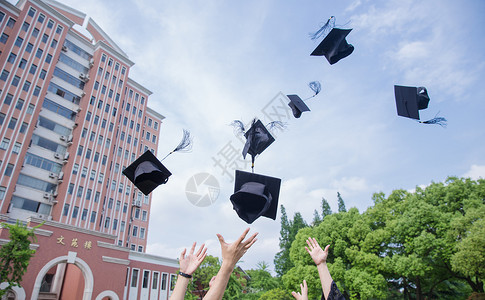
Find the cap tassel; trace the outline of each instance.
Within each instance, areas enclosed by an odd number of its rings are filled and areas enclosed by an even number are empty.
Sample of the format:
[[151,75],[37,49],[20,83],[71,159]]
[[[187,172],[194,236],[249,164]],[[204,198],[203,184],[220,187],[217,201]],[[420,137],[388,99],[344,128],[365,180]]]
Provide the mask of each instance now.
[[321,89],[321,83],[318,81],[313,81],[308,84],[308,85],[313,91],[314,93],[315,94],[303,100],[304,101],[305,101],[314,97],[320,93]]
[[319,38],[330,30],[335,27],[335,17],[333,16],[331,16],[323,26],[318,30],[314,33],[311,33],[309,34],[311,39],[314,40]]
[[183,136],[181,141],[176,148],[166,155],[161,161],[162,161],[167,157],[173,153],[176,152],[190,152],[192,149],[192,145],[193,145],[189,130],[183,129]]
[[245,129],[243,122],[239,120],[235,120],[230,124],[234,129],[234,134],[237,136],[244,134],[246,130]]
[[447,119],[443,117],[438,117],[439,111],[434,118],[426,121],[419,121],[419,123],[428,124],[435,124],[439,125],[444,128],[446,128],[447,124]]

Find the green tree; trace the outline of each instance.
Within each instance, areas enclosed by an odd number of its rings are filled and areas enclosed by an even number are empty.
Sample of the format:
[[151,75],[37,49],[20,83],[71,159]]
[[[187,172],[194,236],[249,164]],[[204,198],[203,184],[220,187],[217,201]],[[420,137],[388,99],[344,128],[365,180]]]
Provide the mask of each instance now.
[[291,245],[294,240],[296,235],[300,229],[308,226],[299,212],[295,213],[294,217],[292,221],[288,221],[285,210],[283,205],[281,205],[281,210],[282,218],[281,222],[280,239],[280,251],[276,254],[274,262],[275,266],[275,271],[280,277],[293,267],[293,264],[289,258],[290,249]]
[[245,293],[242,298],[246,300],[259,299],[263,293],[268,291],[279,287],[278,279],[273,277],[269,271],[269,267],[267,263],[263,261],[257,264],[257,269],[254,269],[246,271],[250,278],[247,283],[247,285],[245,288]]
[[338,208],[338,212],[345,212],[347,211],[345,205],[344,200],[342,198],[340,193],[338,192],[337,191]]
[[321,222],[322,220],[317,210],[315,208],[312,222],[312,226],[318,226]]
[[263,294],[259,299],[260,300],[290,300],[294,299],[293,296],[283,289],[277,288],[278,289],[273,289]]
[[9,229],[9,241],[0,248],[0,277],[2,282],[7,282],[8,286],[4,289],[0,289],[0,297],[6,294],[8,290],[15,286],[19,286],[23,276],[27,270],[30,260],[35,253],[35,250],[30,249],[30,243],[36,241],[34,230],[41,225],[30,229],[19,221],[15,224],[2,223],[1,226]]
[[329,204],[325,198],[323,196],[322,198],[321,206],[322,212],[322,220],[327,216],[332,214],[332,212]]

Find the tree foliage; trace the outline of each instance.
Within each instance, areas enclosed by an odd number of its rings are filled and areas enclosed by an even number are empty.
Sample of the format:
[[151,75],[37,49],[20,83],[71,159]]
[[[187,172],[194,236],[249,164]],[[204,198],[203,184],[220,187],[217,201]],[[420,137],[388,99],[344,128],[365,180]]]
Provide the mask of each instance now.
[[380,299],[393,298],[416,299],[464,299],[472,293],[483,293],[483,285],[485,274],[485,179],[475,180],[451,177],[443,183],[433,183],[425,188],[416,187],[416,191],[395,190],[387,198],[382,192],[373,195],[374,204],[361,214],[354,207],[345,212],[344,205],[339,205],[339,212],[326,216],[318,226],[300,229],[291,246],[289,256],[292,266],[282,278],[286,290],[296,290],[300,282],[304,279],[308,282],[310,298],[320,297],[321,291],[316,268],[304,248],[306,239],[311,236],[316,238],[322,247],[331,244],[328,261],[329,269],[335,282],[348,299]]
[[1,282],[7,282],[8,286],[3,289],[0,289],[0,297],[7,293],[8,290],[15,286],[19,286],[23,276],[27,270],[30,260],[35,253],[35,250],[30,249],[30,243],[36,241],[34,230],[41,225],[30,229],[19,221],[18,220],[16,224],[1,223],[1,227],[9,229],[9,241],[0,248],[0,278]]
[[347,211],[346,208],[344,201],[342,198],[340,193],[338,191],[337,193],[338,210],[338,212],[345,212]]

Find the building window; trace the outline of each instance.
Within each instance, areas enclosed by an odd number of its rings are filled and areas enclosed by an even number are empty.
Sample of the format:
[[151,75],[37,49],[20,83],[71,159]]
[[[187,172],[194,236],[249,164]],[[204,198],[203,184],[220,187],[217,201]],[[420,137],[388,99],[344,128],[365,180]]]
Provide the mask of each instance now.
[[36,10],[34,8],[30,7],[28,14],[28,16],[33,17],[35,14]]
[[18,99],[17,103],[15,108],[19,110],[21,110],[23,106],[24,102],[24,100],[22,99]]
[[[28,127],[28,123],[24,122],[23,122],[20,128],[20,133],[25,133]],[[1,124],[3,122],[0,122],[0,126]]]
[[7,22],[7,27],[13,28],[16,22],[13,18],[9,18],[9,20]]
[[[143,274],[142,287],[143,288],[148,288],[149,281],[149,277],[150,271],[146,270],[145,270]],[[143,252],[141,251],[139,250],[139,252]]]
[[109,228],[110,224],[110,217],[106,217],[105,222],[104,228],[105,226],[105,228]]
[[2,143],[0,145],[0,149],[5,150],[7,150],[9,146],[10,141],[11,140],[7,138],[3,138]]
[[108,202],[108,209],[111,209],[113,207],[113,203],[114,201],[111,197]]
[[100,192],[96,192],[95,195],[94,202],[97,203],[99,202],[100,194]]
[[140,237],[141,239],[145,239],[145,228],[140,228]]
[[10,53],[9,58],[8,56],[7,62],[13,64],[15,62],[17,55],[13,53]]
[[83,186],[79,186],[77,192],[77,197],[82,197],[83,191]]
[[37,67],[35,64],[32,64],[30,70],[28,71],[32,74],[35,74]]
[[52,21],[50,18],[47,25],[47,29],[48,27],[49,29],[53,27],[54,23],[53,19]]
[[47,73],[47,71],[43,69],[44,70],[41,70],[39,77],[44,80]]
[[21,143],[17,142],[16,142],[13,147],[12,151],[13,153],[18,154],[20,152],[21,148]]
[[0,125],[3,125],[5,118],[5,114],[1,113],[0,114]]
[[120,232],[124,232],[125,226],[125,221],[121,221],[120,224]]
[[96,213],[94,210],[91,214],[90,222],[93,223],[95,223],[96,219]]
[[143,210],[142,213],[142,219],[143,221],[147,221],[147,217],[148,213],[146,210]]
[[27,114],[33,114],[35,106],[34,104],[29,104],[27,111]]
[[11,118],[11,119],[8,126],[9,129],[15,129],[16,123],[17,123],[17,119],[15,118]]
[[69,212],[69,209],[70,205],[68,204],[64,204],[63,212],[63,216],[67,216]]
[[43,34],[42,39],[41,38],[42,43],[46,43],[48,39],[49,36],[47,34]]
[[118,219],[114,219],[113,222],[112,228],[113,230],[117,230]]
[[140,217],[140,208],[136,208],[135,211],[135,219],[139,219]]
[[79,209],[79,208],[78,206],[74,206],[72,214],[72,218],[77,218],[78,213]]
[[0,186],[0,200],[3,200],[5,196],[6,192],[6,187],[2,186]]
[[25,59],[21,59],[20,63],[19,64],[19,68],[21,69],[25,69],[26,65],[27,65],[27,61]]
[[5,70],[3,70],[1,75],[0,76],[0,80],[5,81],[6,81],[9,75],[9,72]]
[[45,61],[46,63],[50,63],[52,59],[52,55],[51,54],[47,54]]
[[7,164],[7,167],[6,167],[4,175],[7,176],[11,176],[12,172],[13,172],[14,166],[13,164]]
[[18,85],[20,81],[20,77],[18,76],[14,76],[13,80],[12,81],[12,85],[14,86],[18,86]]
[[36,38],[37,36],[38,38],[39,30],[38,28],[34,28],[33,33],[32,31],[32,36]]
[[92,189],[87,189],[86,196],[86,200],[90,200],[92,193]]
[[137,288],[135,287],[137,287],[138,279],[138,274],[139,270],[135,269],[133,269],[132,272],[132,278],[131,287]]
[[7,34],[3,33],[0,38],[0,42],[4,44],[6,44],[7,41],[9,36]]
[[70,183],[68,189],[68,194],[72,195],[73,193],[74,188],[74,184],[72,183]]
[[42,14],[40,14],[37,20],[39,23],[43,23],[44,19],[45,21],[45,16]]
[[22,91],[28,92],[30,88],[31,84],[29,81],[26,81],[24,84],[22,89],[24,90]]
[[85,210],[84,208],[81,216],[81,220],[84,221],[87,219],[88,209],[85,208]]
[[133,235],[135,237],[137,237],[138,233],[138,226],[133,226],[132,236]]

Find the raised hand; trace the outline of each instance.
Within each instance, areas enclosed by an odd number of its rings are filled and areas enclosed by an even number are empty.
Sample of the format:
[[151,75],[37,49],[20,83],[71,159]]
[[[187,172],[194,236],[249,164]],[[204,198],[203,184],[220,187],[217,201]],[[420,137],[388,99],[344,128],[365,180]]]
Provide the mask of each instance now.
[[328,257],[328,252],[330,245],[327,245],[323,251],[322,249],[318,243],[315,238],[313,238],[309,237],[306,241],[308,248],[306,245],[305,248],[306,250],[309,254],[317,266],[323,263],[326,263],[327,255]]
[[230,264],[234,266],[253,244],[257,241],[256,237],[258,233],[253,234],[253,235],[244,241],[243,241],[250,229],[248,227],[239,238],[234,242],[230,244],[226,243],[221,234],[217,234],[221,247],[222,257],[222,261]]
[[205,258],[207,249],[203,243],[201,247],[200,247],[198,251],[194,254],[196,243],[194,242],[187,256],[185,256],[186,253],[186,249],[183,250],[180,256],[179,263],[180,267],[180,271],[191,276],[195,271],[200,265]]
[[306,280],[303,280],[303,284],[300,284],[301,292],[292,292],[293,297],[298,300],[308,300],[308,290]]

